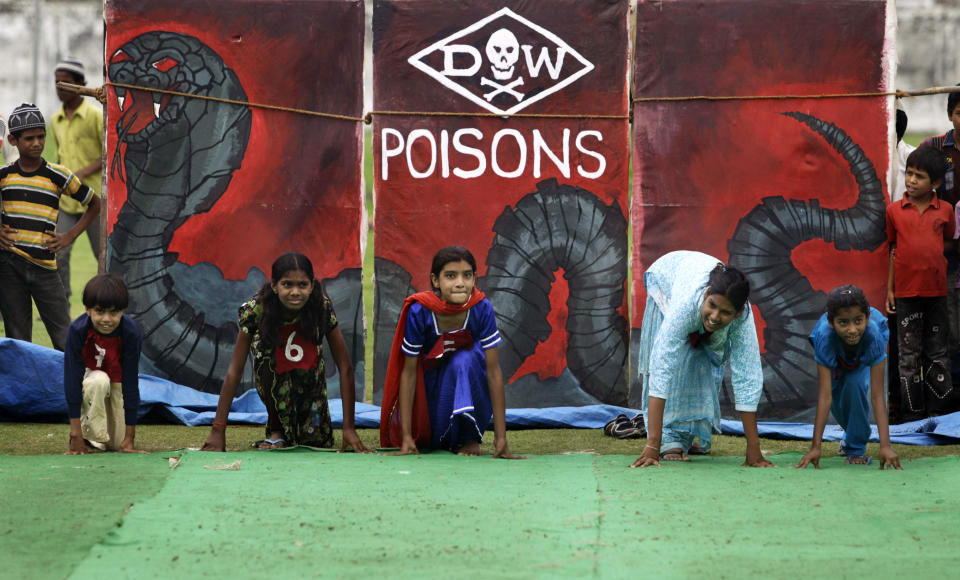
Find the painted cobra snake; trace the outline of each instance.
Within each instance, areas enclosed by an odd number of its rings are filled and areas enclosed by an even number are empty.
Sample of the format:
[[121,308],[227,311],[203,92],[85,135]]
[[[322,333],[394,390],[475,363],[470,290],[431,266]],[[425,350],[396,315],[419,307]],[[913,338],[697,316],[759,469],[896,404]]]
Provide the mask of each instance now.
[[[110,164],[111,176],[118,176],[126,185],[128,197],[118,213],[110,239],[110,270],[122,275],[131,290],[129,312],[144,331],[141,370],[208,392],[218,392],[228,367],[237,334],[237,307],[257,291],[266,280],[264,272],[252,267],[244,280],[226,280],[219,268],[210,263],[184,264],[168,248],[176,230],[192,215],[209,211],[229,187],[233,174],[240,166],[249,140],[252,114],[247,107],[115,87],[116,103],[121,115],[116,123],[117,146]],[[132,39],[111,55],[107,70],[111,82],[245,101],[247,97],[236,75],[213,50],[194,37],[171,32],[151,31]],[[360,269],[345,269],[337,277],[323,281],[325,289],[335,305],[345,339],[355,361],[363,361]],[[240,391],[253,385],[248,363]],[[327,375],[335,375],[336,367],[327,351]],[[364,388],[362,364],[358,363],[358,389]],[[331,396],[336,396],[337,386],[330,384]]]

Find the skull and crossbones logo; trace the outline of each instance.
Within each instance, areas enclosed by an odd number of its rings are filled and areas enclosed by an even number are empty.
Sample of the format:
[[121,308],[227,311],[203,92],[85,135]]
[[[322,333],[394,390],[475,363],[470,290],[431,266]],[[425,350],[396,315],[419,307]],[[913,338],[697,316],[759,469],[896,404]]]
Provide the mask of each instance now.
[[487,42],[485,52],[490,65],[491,75],[497,80],[492,80],[481,76],[481,86],[489,86],[495,90],[482,95],[488,102],[502,93],[507,93],[513,96],[519,102],[524,98],[525,94],[513,89],[524,84],[523,77],[519,76],[514,80],[508,83],[501,83],[496,81],[508,81],[513,77],[520,53],[520,48],[518,40],[512,31],[502,28],[492,33]]

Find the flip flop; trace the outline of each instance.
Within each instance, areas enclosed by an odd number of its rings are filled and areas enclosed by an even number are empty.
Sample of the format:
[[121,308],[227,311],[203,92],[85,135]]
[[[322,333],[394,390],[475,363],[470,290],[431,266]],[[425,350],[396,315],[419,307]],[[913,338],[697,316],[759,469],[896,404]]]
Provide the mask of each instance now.
[[[869,465],[872,461],[872,456],[860,455],[846,455],[846,463],[853,465]],[[854,462],[859,459],[865,460],[863,463],[856,463]]]
[[[266,438],[256,443],[255,444],[259,450],[264,451],[283,448],[287,447],[286,442],[283,438],[272,439]],[[263,444],[268,444],[268,447],[263,446]]]
[[[660,453],[660,461],[667,461],[690,462],[689,454],[680,449],[678,453],[674,448],[665,452]],[[679,455],[681,459],[669,460],[664,458],[668,455]]]

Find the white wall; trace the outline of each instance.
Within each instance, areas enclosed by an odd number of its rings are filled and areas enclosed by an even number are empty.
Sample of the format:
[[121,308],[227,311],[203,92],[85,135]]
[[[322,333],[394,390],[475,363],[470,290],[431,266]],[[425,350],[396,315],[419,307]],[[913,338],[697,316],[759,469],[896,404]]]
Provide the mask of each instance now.
[[[897,50],[899,63],[896,78],[896,88],[909,91],[935,86],[955,85],[960,82],[960,0],[901,0],[897,6],[898,21]],[[908,132],[926,135],[945,132],[951,127],[946,114],[947,94],[903,99],[903,104],[909,118]]]
[[40,17],[36,75],[34,71],[34,31],[36,27],[35,0],[0,0],[0,18],[4,24],[0,28],[0,45],[3,57],[0,65],[0,112],[6,117],[19,103],[34,100],[47,118],[60,107],[54,88],[54,67],[59,59],[66,56],[74,56],[80,59],[87,69],[87,86],[100,86],[103,82],[103,26],[101,2],[86,0],[67,2],[39,1]]

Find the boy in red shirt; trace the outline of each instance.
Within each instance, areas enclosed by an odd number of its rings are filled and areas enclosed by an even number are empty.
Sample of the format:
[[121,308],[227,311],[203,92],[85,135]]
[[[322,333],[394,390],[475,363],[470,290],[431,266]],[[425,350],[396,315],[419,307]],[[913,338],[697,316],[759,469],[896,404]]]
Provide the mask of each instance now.
[[133,319],[123,313],[129,303],[129,293],[124,281],[115,273],[98,274],[85,285],[82,298],[86,311],[69,326],[64,357],[64,388],[70,420],[69,454],[82,454],[93,451],[92,447],[128,453],[141,453],[134,446],[140,399],[138,380],[138,369],[142,343],[141,332]]
[[946,273],[947,261],[943,251],[953,251],[952,245],[955,228],[953,210],[949,202],[939,199],[934,191],[942,182],[947,168],[941,153],[929,147],[920,147],[907,157],[904,185],[906,189],[903,199],[889,204],[886,210],[886,225],[890,251],[890,264],[886,305],[888,314],[896,317],[899,354],[899,388],[891,385],[888,400],[892,422],[912,421],[939,414],[952,390],[948,353],[948,326]]

